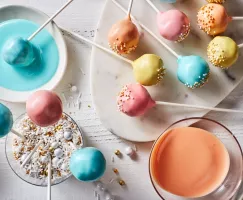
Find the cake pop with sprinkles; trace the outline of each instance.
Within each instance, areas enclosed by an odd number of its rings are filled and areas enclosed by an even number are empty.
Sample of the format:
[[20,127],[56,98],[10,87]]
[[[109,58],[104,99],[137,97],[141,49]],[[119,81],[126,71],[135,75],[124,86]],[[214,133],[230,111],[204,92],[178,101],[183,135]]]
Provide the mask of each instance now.
[[183,41],[188,35],[190,32],[190,21],[186,14],[178,10],[175,9],[164,12],[159,12],[157,15],[157,23],[159,31],[161,36],[168,40],[172,41],[179,42]]
[[[146,0],[148,3],[154,10],[157,14],[157,26],[161,36],[168,40],[176,42],[180,42],[182,41],[189,35],[190,31],[190,21],[186,14],[180,11],[181,10],[174,9],[163,12],[159,11],[154,4],[150,0]],[[171,1],[171,3],[175,2],[176,1]]]
[[231,66],[237,61],[239,54],[239,48],[235,41],[228,37],[224,36],[217,36],[210,42],[207,48],[207,53],[209,61],[216,67],[227,68]]
[[222,112],[243,113],[243,111],[241,110],[237,110],[227,109],[221,108],[209,107],[194,105],[175,103],[160,101],[154,101],[148,92],[145,87],[144,88],[141,84],[135,83],[131,83],[133,84],[128,84],[122,88],[122,89],[117,98],[117,104],[119,111],[130,117],[137,117],[141,116],[145,114],[152,108],[158,105],[168,106],[193,108],[205,110],[210,110]]
[[226,9],[222,5],[213,3],[210,3],[200,8],[199,12],[198,10],[197,21],[200,28],[201,29],[209,35],[213,35],[211,36],[217,35],[224,32],[227,28],[228,24],[232,19],[232,18],[228,16]]
[[118,96],[117,100],[117,104],[120,111],[131,117],[136,116],[144,115],[147,111],[149,109],[155,106],[155,103],[151,98],[149,94],[145,88],[142,85],[138,84],[131,84],[124,86]]
[[61,117],[63,112],[63,108],[61,99],[59,98],[57,94],[51,91],[44,90],[40,90],[32,94],[28,99],[26,103],[26,107],[27,113],[31,120],[37,125],[42,127],[46,127],[55,124]]
[[207,82],[210,75],[210,69],[208,64],[204,59],[199,56],[192,55],[190,56],[180,56],[178,59],[178,65],[177,76],[180,81],[185,85],[190,88],[193,89],[201,87]]
[[139,42],[140,36],[137,26],[132,22],[130,15],[133,2],[133,0],[130,0],[127,17],[123,20],[119,21],[112,26],[108,34],[108,40],[110,48],[115,52],[119,54],[128,54],[134,51],[137,47]]

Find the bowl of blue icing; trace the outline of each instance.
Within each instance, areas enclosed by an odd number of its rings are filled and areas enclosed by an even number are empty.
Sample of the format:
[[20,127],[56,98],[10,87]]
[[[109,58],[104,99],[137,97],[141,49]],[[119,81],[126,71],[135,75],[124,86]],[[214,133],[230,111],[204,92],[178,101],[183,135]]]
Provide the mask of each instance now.
[[37,90],[53,90],[60,82],[65,72],[67,64],[67,48],[62,33],[54,22],[51,23],[35,37],[30,41],[27,40],[49,17],[44,13],[36,9],[27,6],[12,5],[8,6],[0,7],[0,33],[1,37],[0,46],[0,100],[3,100],[11,102],[25,102],[32,93]]

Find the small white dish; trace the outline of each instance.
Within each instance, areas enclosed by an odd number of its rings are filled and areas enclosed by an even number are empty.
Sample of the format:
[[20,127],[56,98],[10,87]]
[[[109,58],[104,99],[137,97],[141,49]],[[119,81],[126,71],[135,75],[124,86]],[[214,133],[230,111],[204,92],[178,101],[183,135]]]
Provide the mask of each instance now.
[[[4,88],[0,86],[0,100],[11,102],[25,102],[32,93],[37,90],[53,90],[59,83],[63,77],[66,69],[67,63],[67,49],[65,41],[63,36],[57,25],[53,22],[46,26],[46,28],[55,40],[58,47],[59,55],[59,64],[57,70],[55,74],[50,81],[43,85],[41,87],[31,91],[15,91]],[[0,23],[8,20],[15,19],[24,19],[29,20],[41,25],[50,17],[43,12],[34,8],[20,5],[9,5],[7,6],[0,7]]]

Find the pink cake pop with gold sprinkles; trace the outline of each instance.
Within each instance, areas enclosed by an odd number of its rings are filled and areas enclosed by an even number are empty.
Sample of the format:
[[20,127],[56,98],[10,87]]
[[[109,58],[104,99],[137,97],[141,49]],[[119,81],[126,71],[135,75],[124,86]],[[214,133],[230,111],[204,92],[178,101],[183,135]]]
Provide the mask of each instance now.
[[222,5],[213,3],[210,3],[200,8],[197,17],[197,21],[200,28],[201,29],[209,35],[213,35],[211,36],[217,35],[224,32],[227,28],[228,24],[232,19],[232,17],[228,16],[226,9]]
[[117,98],[117,103],[119,110],[127,115],[132,117],[136,116],[140,116],[144,114],[151,108],[155,106],[155,102],[151,97],[147,90],[141,85],[136,83],[132,84],[129,84],[123,87]]
[[180,42],[186,38],[190,32],[190,21],[186,14],[178,10],[173,9],[165,12],[158,12],[157,17],[157,23],[159,31],[162,37],[163,37],[168,40],[173,41]]
[[46,127],[55,124],[62,117],[63,109],[62,102],[60,98],[59,98],[57,94],[51,91],[43,90],[35,92],[31,95],[27,101],[26,106],[27,113],[31,120],[37,125],[42,127]]

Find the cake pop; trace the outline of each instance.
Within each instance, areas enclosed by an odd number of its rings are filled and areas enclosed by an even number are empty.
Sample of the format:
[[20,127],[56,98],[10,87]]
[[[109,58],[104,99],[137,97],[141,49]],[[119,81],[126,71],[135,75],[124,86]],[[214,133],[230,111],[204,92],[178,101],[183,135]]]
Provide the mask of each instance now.
[[204,59],[199,56],[193,55],[189,56],[180,56],[178,59],[178,65],[177,76],[180,81],[188,87],[192,89],[202,87],[208,80],[210,73],[209,65],[208,64]]
[[130,3],[128,11],[127,18],[120,21],[113,25],[109,32],[108,37],[109,45],[112,50],[119,54],[128,54],[135,50],[137,48],[139,41],[140,34],[136,26],[132,21],[130,17],[130,14],[132,6],[133,0],[130,0]]
[[0,103],[0,138],[1,138],[5,136],[10,132],[11,132],[21,138],[23,139],[21,140],[25,140],[24,136],[15,130],[13,128],[13,119],[12,112],[7,107]]
[[87,147],[82,149],[77,150],[71,155],[70,164],[70,170],[73,175],[80,181],[88,182],[92,182],[97,180],[102,177],[106,169],[106,161],[104,155],[98,149],[91,147]]
[[226,10],[222,5],[213,3],[210,3],[206,5],[200,8],[200,9],[197,16],[197,21],[200,28],[208,34],[211,35],[217,35],[224,32],[227,28],[228,24],[231,20],[231,19],[228,15]]
[[27,67],[31,65],[39,56],[40,58],[40,52],[37,47],[32,44],[31,41],[35,36],[51,22],[54,18],[70,4],[73,0],[70,0],[60,9],[50,18],[35,32],[27,39],[20,37],[14,37],[7,41],[6,42],[3,48],[2,53],[3,58],[5,62],[14,67]]
[[[172,54],[178,59],[178,65],[177,76],[178,78],[183,84],[192,89],[203,86],[205,84],[209,77],[209,67],[207,63],[204,59],[200,57],[195,55],[187,56],[180,56],[164,42],[159,38],[150,30],[149,30],[145,25],[138,21],[138,24],[145,30],[161,44]],[[116,0],[112,0],[112,2],[116,5],[124,12],[125,12],[125,10]]]
[[13,124],[13,117],[11,112],[7,107],[0,103],[0,136],[1,138],[5,136],[11,131]]
[[56,123],[61,117],[63,112],[62,103],[61,99],[54,92],[45,90],[41,90],[34,93],[30,96],[26,103],[26,107],[27,113],[30,118],[33,122],[39,126],[44,127],[52,125]]
[[201,109],[206,110],[210,110],[222,112],[243,113],[243,111],[239,110],[235,110],[219,108],[213,108],[201,106],[174,103],[159,101],[154,101],[149,94],[145,87],[144,88],[141,84],[135,83],[133,84],[129,84],[123,87],[117,98],[117,105],[119,110],[123,113],[131,117],[134,117],[144,115],[150,109],[156,106],[157,105],[163,105],[172,106],[183,107]]
[[157,23],[159,31],[161,36],[168,40],[173,41],[180,42],[184,40],[188,35],[190,31],[190,22],[187,16],[182,12],[178,10],[172,9],[174,10],[169,10],[165,12],[159,12],[157,15]]
[[29,66],[35,61],[38,56],[38,55],[35,54],[39,51],[35,51],[34,48],[35,48],[31,42],[21,37],[14,37],[7,41],[4,46],[2,52],[4,61],[8,63],[10,65],[16,67],[24,67]]
[[207,53],[209,61],[215,66],[223,68],[227,68],[234,64],[237,61],[239,53],[239,48],[235,42],[235,41],[228,37],[224,36],[217,36],[210,42],[207,48]]
[[189,35],[190,31],[190,21],[186,14],[180,11],[175,9],[164,12],[160,12],[150,0],[146,0],[151,7],[156,11],[157,15],[157,23],[159,31],[162,37],[163,37],[168,40],[177,42],[181,42],[182,41]]

